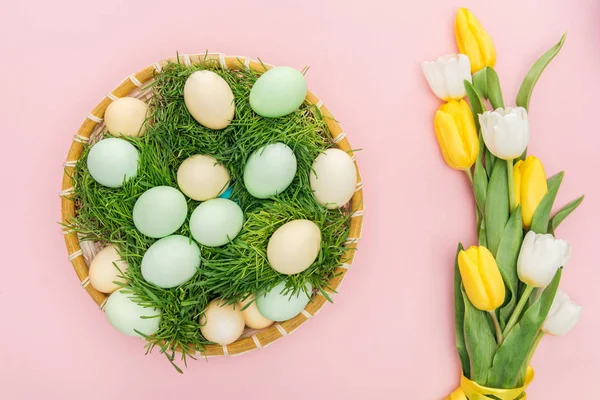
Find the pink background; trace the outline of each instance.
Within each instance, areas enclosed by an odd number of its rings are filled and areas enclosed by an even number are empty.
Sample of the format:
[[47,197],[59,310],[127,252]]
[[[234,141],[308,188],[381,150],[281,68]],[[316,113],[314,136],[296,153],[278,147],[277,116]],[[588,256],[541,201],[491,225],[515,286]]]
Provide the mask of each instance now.
[[[520,81],[533,61],[566,31],[570,32],[564,50],[546,72],[533,95],[531,110],[531,152],[542,159],[549,175],[565,169],[567,173],[557,201],[561,205],[584,192],[588,196],[580,209],[560,228],[558,235],[573,242],[574,254],[561,286],[587,308],[579,325],[567,337],[544,339],[533,362],[537,376],[529,392],[531,399],[589,398],[596,393],[600,356],[596,333],[600,327],[599,268],[594,230],[600,224],[598,174],[600,166],[597,97],[600,86],[600,4],[597,0],[409,1],[307,1],[74,1],[22,2],[3,0],[0,18],[0,146],[2,246],[0,290],[0,399],[204,398],[299,399],[441,399],[458,384],[459,372],[454,346],[452,302],[452,259],[457,241],[474,243],[472,200],[466,179],[443,164],[432,129],[432,117],[439,102],[429,91],[420,72],[420,62],[455,50],[452,27],[455,10],[461,5],[472,8],[497,43],[499,72],[508,104],[514,98]],[[320,96],[343,124],[354,147],[365,149],[358,155],[365,183],[367,211],[359,256],[335,302],[291,336],[266,349],[237,357],[193,362],[184,376],[176,373],[160,354],[145,356],[140,341],[117,334],[81,287],[68,261],[58,224],[62,164],[74,133],[93,106],[126,76],[163,57],[207,50],[262,58],[268,62],[300,68],[310,64],[309,87]]]

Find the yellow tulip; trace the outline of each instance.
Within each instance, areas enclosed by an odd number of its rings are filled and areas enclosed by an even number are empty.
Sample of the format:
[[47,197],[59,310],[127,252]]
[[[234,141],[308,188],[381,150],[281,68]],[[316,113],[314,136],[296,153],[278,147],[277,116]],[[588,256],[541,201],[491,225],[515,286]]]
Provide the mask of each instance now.
[[450,167],[460,170],[466,170],[470,168],[476,160],[479,150],[479,141],[474,119],[467,103],[463,100],[451,101],[441,106],[436,112],[434,122],[436,135],[445,161]]
[[482,69],[487,66],[494,67],[496,60],[496,51],[492,40],[479,21],[467,8],[462,8],[458,10],[455,22],[455,33],[458,46],[460,53],[467,55],[470,60],[471,68],[471,72],[474,73]]
[[473,246],[466,250],[459,251],[458,259],[459,269],[465,290],[469,299],[475,308],[485,311],[493,311],[503,304],[505,297],[505,286],[496,262],[492,254],[486,247],[480,246]]
[[528,229],[531,225],[533,216],[539,204],[548,191],[546,176],[544,168],[540,160],[533,156],[528,156],[525,161],[518,161],[514,167],[514,175],[515,195],[516,205],[520,204],[522,212],[523,226]]

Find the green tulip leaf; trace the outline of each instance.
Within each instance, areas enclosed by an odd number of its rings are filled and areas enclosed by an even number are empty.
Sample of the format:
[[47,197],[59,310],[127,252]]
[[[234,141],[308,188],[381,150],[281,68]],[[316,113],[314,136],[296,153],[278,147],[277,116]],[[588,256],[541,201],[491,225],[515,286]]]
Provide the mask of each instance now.
[[487,248],[487,241],[485,225],[485,220],[484,218],[480,218],[478,226],[478,241],[480,246],[483,246]]
[[478,131],[480,130],[479,119],[479,115],[483,113],[486,109],[486,108],[480,96],[471,83],[465,79],[464,84],[467,95],[475,121]]
[[558,54],[564,43],[566,38],[566,33],[561,38],[559,42],[541,56],[534,64],[528,72],[523,81],[517,95],[516,102],[517,105],[528,109],[532,93],[535,86],[543,71],[557,54]]
[[517,262],[523,238],[522,218],[521,207],[518,205],[506,225],[499,244],[496,256],[496,260],[507,290],[505,302],[499,311],[499,319],[502,330],[508,321],[516,305],[517,301],[519,286],[519,282],[517,274]]
[[469,355],[466,347],[464,330],[465,306],[461,289],[462,281],[458,265],[458,253],[464,248],[460,242],[457,251],[457,257],[455,258],[454,285],[454,298],[455,320],[455,324],[456,346],[461,364],[463,373],[466,376],[470,376],[470,368]]
[[509,200],[507,178],[507,166],[505,162],[496,162],[488,184],[485,209],[485,219],[488,249],[495,257],[498,247],[507,222],[509,218]]
[[580,205],[584,198],[584,196],[582,196],[574,200],[563,207],[558,211],[555,214],[550,220],[548,228],[550,232],[554,234],[554,232],[559,225]]
[[540,297],[536,299],[532,305],[527,309],[519,321],[507,335],[495,355],[492,366],[488,374],[488,386],[496,388],[513,388],[518,387],[522,384],[521,380],[522,376],[521,372],[526,361],[530,350],[543,323],[546,318],[558,288],[563,269],[559,269],[549,286],[545,288]]
[[548,191],[538,205],[532,219],[531,230],[540,234],[544,234],[548,232],[548,228],[551,210],[564,176],[564,172],[560,172],[547,180]]
[[491,177],[492,171],[493,173],[493,168],[495,164],[497,158],[485,147],[484,163],[488,177]]
[[487,91],[487,97],[491,104],[494,109],[504,108],[504,103],[501,89],[498,76],[495,70],[490,67],[485,67],[487,83],[486,81]]
[[488,183],[488,178],[487,174],[483,165],[483,151],[485,147],[481,133],[479,133],[479,137],[480,151],[475,163],[473,179],[473,185],[475,198],[477,207],[482,216],[485,209],[486,196]]
[[481,98],[487,99],[488,97],[487,68],[483,68],[473,74],[472,79],[473,86],[476,91]]
[[468,352],[470,363],[470,374],[464,376],[469,376],[470,379],[482,385],[486,385],[488,371],[492,365],[493,358],[497,348],[497,344],[493,327],[489,316],[486,312],[476,309],[469,300],[463,286],[461,284],[461,290],[464,302],[464,332],[466,348]]

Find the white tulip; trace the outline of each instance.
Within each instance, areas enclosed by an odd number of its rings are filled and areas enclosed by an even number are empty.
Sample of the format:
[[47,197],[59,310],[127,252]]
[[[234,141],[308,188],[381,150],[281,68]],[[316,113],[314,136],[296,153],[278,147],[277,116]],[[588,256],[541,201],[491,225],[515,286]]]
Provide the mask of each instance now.
[[520,252],[517,264],[517,271],[520,280],[532,287],[545,287],[551,282],[557,271],[561,266],[565,266],[570,258],[571,252],[571,246],[567,241],[558,239],[549,234],[538,234],[530,230],[525,237]]
[[424,62],[422,65],[423,72],[432,90],[437,97],[444,101],[461,99],[466,96],[466,91],[464,85],[464,80],[472,81],[469,58],[463,54],[447,54],[439,57],[436,61]]
[[528,115],[526,109],[522,107],[508,107],[504,109],[499,108],[492,112],[486,111],[482,114],[479,117],[483,138],[486,146],[495,156],[505,160],[510,160],[518,158],[524,152],[528,145],[530,136],[529,129]]
[[559,290],[558,290],[555,297],[546,319],[543,324],[542,327],[543,332],[551,335],[560,336],[567,334],[576,324],[580,318],[583,310],[582,306],[571,300],[567,294]]

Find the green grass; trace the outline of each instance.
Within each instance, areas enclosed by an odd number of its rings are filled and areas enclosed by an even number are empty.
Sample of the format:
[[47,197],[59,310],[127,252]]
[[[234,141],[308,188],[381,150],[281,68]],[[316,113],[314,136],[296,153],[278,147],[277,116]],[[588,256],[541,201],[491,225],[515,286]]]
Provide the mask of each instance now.
[[[208,343],[200,334],[199,320],[207,303],[217,297],[233,302],[274,286],[286,277],[271,269],[266,258],[266,246],[272,233],[285,222],[301,218],[312,220],[320,227],[322,234],[322,248],[317,260],[309,269],[286,280],[291,293],[303,289],[306,282],[310,282],[316,291],[324,291],[345,249],[343,245],[349,231],[349,216],[341,210],[327,210],[316,202],[310,189],[309,174],[312,162],[319,153],[332,146],[325,123],[318,109],[307,104],[291,115],[275,119],[262,118],[253,112],[248,101],[250,90],[257,77],[254,72],[222,70],[206,63],[189,67],[174,62],[164,67],[150,87],[153,96],[150,102],[153,121],[142,138],[127,138],[140,152],[140,166],[138,176],[130,180],[120,189],[109,189],[98,184],[90,177],[85,161],[89,148],[85,149],[74,173],[74,195],[77,207],[76,217],[70,227],[89,240],[113,243],[120,249],[120,254],[130,267],[126,274],[129,281],[127,288],[133,291],[141,304],[161,308],[163,313],[159,331],[149,339],[148,351],[157,346],[174,362],[176,348],[180,349],[183,360]],[[245,214],[245,221],[242,231],[231,243],[219,248],[201,247],[202,265],[193,279],[177,288],[162,289],[144,281],[140,272],[140,264],[145,251],[155,240],[144,236],[134,228],[132,210],[137,198],[147,189],[161,185],[176,187],[176,172],[182,161],[195,154],[208,154],[223,163],[230,172],[233,183],[233,198],[238,201]],[[212,69],[226,80],[234,93],[236,105],[235,118],[225,130],[215,131],[201,126],[190,115],[184,105],[183,90],[186,79],[194,70]],[[242,178],[245,163],[251,153],[263,146],[275,142],[283,142],[293,149],[297,159],[298,171],[294,180],[285,192],[269,200],[254,199],[245,189]],[[178,233],[191,237],[187,221]],[[189,214],[199,203],[188,199]]]

